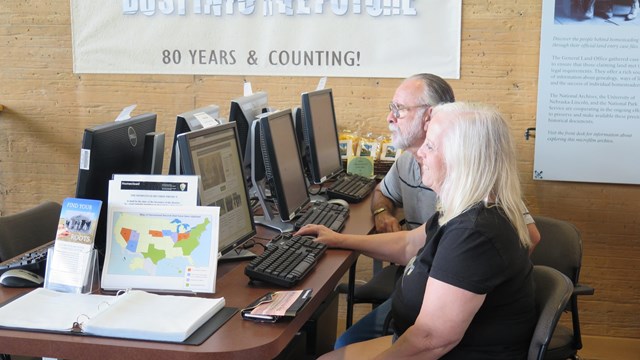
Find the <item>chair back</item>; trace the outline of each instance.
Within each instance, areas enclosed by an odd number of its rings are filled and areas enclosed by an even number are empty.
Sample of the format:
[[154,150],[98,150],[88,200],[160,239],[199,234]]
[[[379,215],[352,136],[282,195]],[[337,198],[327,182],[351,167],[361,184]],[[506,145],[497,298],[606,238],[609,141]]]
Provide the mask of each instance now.
[[546,266],[536,265],[533,270],[533,274],[535,287],[535,297],[536,311],[538,315],[538,319],[530,345],[529,349],[528,360],[540,360],[544,359],[546,351],[551,341],[552,336],[559,319],[570,298],[573,291],[573,284],[569,278],[557,270]]
[[4,261],[21,254],[55,239],[61,210],[61,204],[51,201],[46,201],[37,206],[19,213],[0,217],[0,261]]
[[535,223],[541,235],[541,239],[531,255],[531,259],[534,265],[543,265],[551,267],[558,270],[571,279],[574,284],[578,284],[579,273],[581,265],[582,255],[582,241],[581,236],[577,228],[569,222],[557,219],[541,216],[534,216]]

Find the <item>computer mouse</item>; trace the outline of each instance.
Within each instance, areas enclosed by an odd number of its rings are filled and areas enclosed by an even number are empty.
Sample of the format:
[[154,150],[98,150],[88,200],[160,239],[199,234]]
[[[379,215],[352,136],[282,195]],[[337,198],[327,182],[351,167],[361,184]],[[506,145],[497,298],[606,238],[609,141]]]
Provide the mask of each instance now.
[[43,277],[37,274],[27,270],[19,269],[10,269],[3,273],[0,277],[0,284],[6,287],[37,287],[41,286],[44,281]]
[[346,208],[349,208],[349,204],[346,200],[342,199],[331,199],[327,201],[328,203],[337,204],[342,206]]

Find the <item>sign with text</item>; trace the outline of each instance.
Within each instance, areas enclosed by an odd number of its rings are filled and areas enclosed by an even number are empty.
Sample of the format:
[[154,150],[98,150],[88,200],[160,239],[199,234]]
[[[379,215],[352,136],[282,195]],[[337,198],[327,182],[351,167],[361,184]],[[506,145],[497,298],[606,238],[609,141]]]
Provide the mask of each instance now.
[[151,0],[123,0],[119,1],[71,0],[74,73],[194,74],[231,75],[382,77],[403,78],[414,73],[429,72],[451,79],[460,77],[461,0]]
[[547,180],[640,184],[640,169],[637,165],[637,155],[640,151],[640,57],[640,33],[633,21],[625,21],[626,13],[599,11],[597,1],[595,10],[584,8],[577,3],[544,0],[543,7],[539,74],[534,171],[533,179]]

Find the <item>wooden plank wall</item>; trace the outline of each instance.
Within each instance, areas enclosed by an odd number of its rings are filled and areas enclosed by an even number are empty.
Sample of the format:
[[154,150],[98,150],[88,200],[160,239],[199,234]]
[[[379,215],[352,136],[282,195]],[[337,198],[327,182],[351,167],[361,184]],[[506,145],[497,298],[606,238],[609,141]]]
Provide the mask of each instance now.
[[[158,129],[172,138],[176,114],[212,103],[222,105],[222,115],[228,115],[228,100],[241,94],[243,80],[251,81],[254,91],[267,90],[272,105],[281,108],[298,105],[300,92],[315,89],[318,78],[290,77],[189,76],[145,75],[88,75],[72,73],[70,6],[69,0],[3,0],[0,4],[0,103],[4,108],[0,114],[0,215],[11,214],[33,206],[46,199],[59,201],[74,194],[82,130],[86,127],[112,120],[125,105],[138,104],[136,113],[157,112],[159,119]],[[566,219],[576,224],[584,236],[584,255],[582,281],[596,287],[596,296],[581,299],[583,333],[590,335],[640,338],[640,239],[639,186],[539,181],[532,181],[534,140],[525,141],[523,134],[526,128],[535,126],[541,2],[518,0],[465,0],[463,6],[461,79],[450,81],[459,100],[490,103],[498,107],[510,121],[517,144],[520,169],[526,197],[532,213]],[[355,78],[330,78],[327,85],[334,89],[340,126],[352,129],[358,127],[380,134],[386,134],[387,105],[400,79]],[[416,33],[416,39],[405,39],[418,45],[420,36]]]

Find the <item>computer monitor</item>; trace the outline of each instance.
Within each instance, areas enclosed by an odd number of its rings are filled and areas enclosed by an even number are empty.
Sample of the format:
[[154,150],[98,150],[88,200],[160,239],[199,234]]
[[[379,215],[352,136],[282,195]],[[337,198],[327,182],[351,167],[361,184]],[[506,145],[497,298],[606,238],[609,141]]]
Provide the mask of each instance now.
[[343,166],[340,154],[339,143],[333,97],[331,89],[323,89],[301,94],[301,119],[303,131],[304,141],[309,161],[308,165],[310,172],[312,182],[316,184],[320,184],[343,172]]
[[[260,133],[260,147],[253,147],[254,157],[260,152],[264,163],[265,178],[263,182],[254,172],[251,177],[264,212],[264,218],[256,218],[256,223],[262,224],[284,232],[293,231],[293,225],[289,224],[310,201],[302,163],[296,140],[295,131],[291,110],[287,109],[263,115],[259,120],[259,124],[254,125],[253,137],[256,137],[258,128]],[[265,189],[268,187],[277,205],[278,215],[274,215],[266,202],[267,197]]]
[[[177,138],[180,134],[204,128],[205,127],[219,125],[221,122],[219,118],[219,106],[211,104],[207,106],[199,108],[177,115],[172,147],[171,155],[168,173],[169,175],[181,174],[181,170],[179,167],[179,158],[176,153],[177,149]],[[179,168],[175,168],[177,164]]]
[[236,124],[231,122],[178,135],[178,145],[184,173],[188,175],[200,175],[199,196],[200,204],[204,206],[220,206],[219,247],[219,251],[222,256],[221,260],[251,257],[255,255],[246,251],[242,252],[231,251],[238,248],[255,235],[256,231],[249,199],[248,192],[243,171]]
[[77,180],[75,197],[102,200],[102,206],[95,238],[95,246],[100,255],[100,260],[103,260],[106,243],[106,229],[108,201],[108,186],[113,174],[141,174],[150,167],[145,161],[145,138],[146,134],[155,132],[157,117],[155,113],[147,113],[124,120],[111,122],[85,129],[83,135],[79,169]]
[[163,132],[152,132],[145,135],[144,146],[144,159],[145,167],[142,171],[146,174],[151,174],[158,175],[162,174],[163,161],[164,157],[165,135]]
[[229,118],[229,122],[235,122],[237,126],[241,152],[243,159],[245,174],[249,174],[251,154],[251,147],[246,145],[249,141],[251,125],[259,115],[269,111],[267,92],[257,92],[251,95],[244,96],[234,99],[231,102]]

